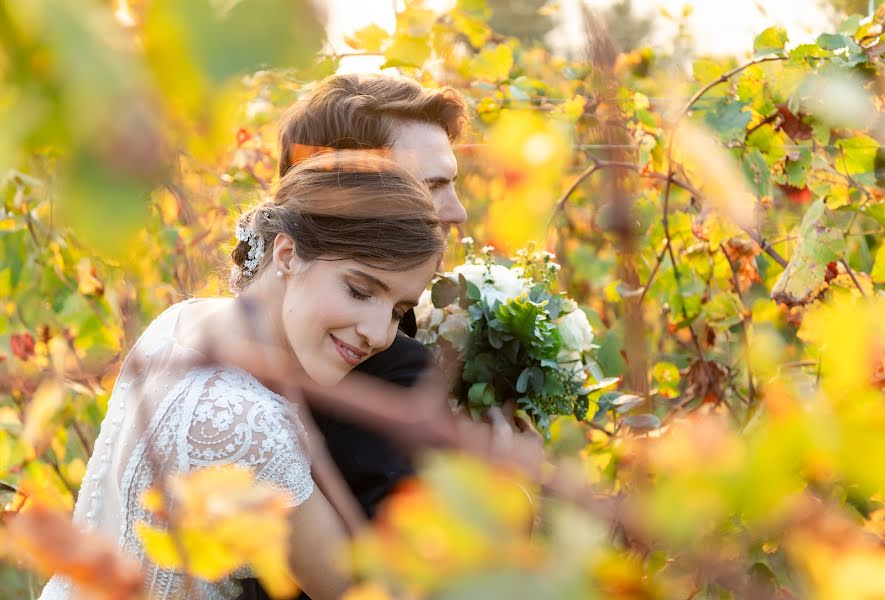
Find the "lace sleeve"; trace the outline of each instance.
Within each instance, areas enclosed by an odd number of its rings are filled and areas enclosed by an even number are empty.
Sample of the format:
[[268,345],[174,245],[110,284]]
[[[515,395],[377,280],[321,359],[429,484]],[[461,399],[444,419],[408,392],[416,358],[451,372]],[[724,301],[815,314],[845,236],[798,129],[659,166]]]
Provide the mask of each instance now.
[[218,465],[235,463],[250,468],[255,474],[257,480],[273,484],[287,491],[292,497],[293,505],[302,504],[313,491],[309,460],[303,443],[306,434],[293,406],[284,398],[273,393],[244,372],[226,369],[217,372],[207,380],[200,395],[191,403],[189,415],[184,415],[182,431],[178,441],[179,464],[181,469],[187,471]]

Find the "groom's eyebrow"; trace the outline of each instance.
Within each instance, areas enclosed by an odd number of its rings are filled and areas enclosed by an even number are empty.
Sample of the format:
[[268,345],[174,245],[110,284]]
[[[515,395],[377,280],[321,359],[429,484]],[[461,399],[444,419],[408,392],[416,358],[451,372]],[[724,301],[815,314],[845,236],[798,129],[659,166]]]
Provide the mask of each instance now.
[[441,184],[446,184],[457,180],[457,175],[450,178],[441,176],[427,178],[423,180],[426,185]]
[[389,286],[383,281],[363,271],[356,269],[349,269],[348,272],[352,275],[360,277],[366,280],[372,284],[380,288],[385,292],[389,292],[390,290]]

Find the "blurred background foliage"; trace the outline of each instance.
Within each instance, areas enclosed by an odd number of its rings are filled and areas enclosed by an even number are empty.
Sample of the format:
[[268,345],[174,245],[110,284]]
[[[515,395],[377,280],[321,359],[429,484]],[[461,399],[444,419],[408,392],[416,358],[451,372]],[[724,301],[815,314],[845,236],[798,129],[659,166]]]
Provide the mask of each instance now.
[[[618,391],[596,394],[587,422],[557,421],[548,448],[554,486],[533,487],[512,474],[457,456],[428,456],[422,477],[391,500],[374,530],[354,545],[354,566],[366,583],[353,591],[353,598],[415,597],[710,598],[880,598],[885,596],[885,298],[882,88],[885,10],[862,2],[831,2],[837,25],[811,43],[793,44],[777,26],[761,32],[742,57],[691,56],[691,37],[681,28],[669,52],[642,45],[655,23],[623,0],[601,15],[586,14],[586,46],[565,59],[544,45],[557,4],[531,1],[461,0],[441,14],[411,0],[400,8],[392,34],[372,25],[347,37],[353,54],[382,55],[387,66],[430,86],[449,84],[466,94],[475,118],[457,148],[460,194],[471,216],[462,232],[507,254],[535,239],[547,245],[562,262],[560,287],[581,302],[596,330],[603,371],[623,377]],[[310,4],[280,0],[29,1],[0,3],[0,490],[7,517],[38,507],[71,509],[122,358],[147,323],[166,306],[188,296],[226,293],[225,259],[236,209],[270,192],[276,172],[276,121],[282,110],[349,61],[323,47],[322,21]],[[27,597],[42,580],[26,568],[66,559],[30,560],[4,536],[8,565],[0,574],[4,597]],[[563,480],[592,490],[560,499]]]

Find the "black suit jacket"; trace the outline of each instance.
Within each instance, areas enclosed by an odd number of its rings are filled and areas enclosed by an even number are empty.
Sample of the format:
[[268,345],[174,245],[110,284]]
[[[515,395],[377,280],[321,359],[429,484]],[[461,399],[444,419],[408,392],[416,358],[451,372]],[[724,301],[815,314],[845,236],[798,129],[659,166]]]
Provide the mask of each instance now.
[[[358,425],[334,418],[314,410],[312,415],[325,439],[330,454],[359,503],[370,518],[374,516],[380,503],[402,479],[413,474],[413,468],[408,458],[385,438]],[[355,369],[403,387],[412,386],[431,362],[431,354],[422,344],[400,331],[390,349],[369,358]],[[242,580],[243,593],[238,600],[264,600],[269,598],[255,579]],[[410,318],[404,320],[402,329],[414,336],[414,315],[410,313]],[[298,600],[311,600],[305,593]]]

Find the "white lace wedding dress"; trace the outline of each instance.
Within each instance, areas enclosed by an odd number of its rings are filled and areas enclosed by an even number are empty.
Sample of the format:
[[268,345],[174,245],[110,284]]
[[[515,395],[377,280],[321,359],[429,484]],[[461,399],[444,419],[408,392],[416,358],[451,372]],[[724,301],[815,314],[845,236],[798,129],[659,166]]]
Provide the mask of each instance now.
[[[271,483],[287,491],[294,506],[305,501],[313,491],[309,460],[303,445],[304,430],[286,399],[272,392],[245,371],[223,366],[193,366],[202,357],[197,351],[182,345],[176,337],[176,328],[182,308],[198,301],[193,300],[175,305],[160,315],[146,330],[126,360],[117,381],[88,466],[74,512],[74,522],[84,530],[96,530],[118,540],[121,550],[142,561],[145,567],[147,589],[152,599],[169,600],[188,597],[182,574],[156,567],[146,558],[133,526],[140,521],[152,523],[151,515],[139,503],[141,493],[154,485],[156,476],[233,463],[250,468],[258,480]],[[234,575],[220,582],[197,582],[196,597],[211,599],[236,598],[241,592]],[[43,600],[67,600],[74,596],[70,582],[57,575],[50,580],[39,597]]]

